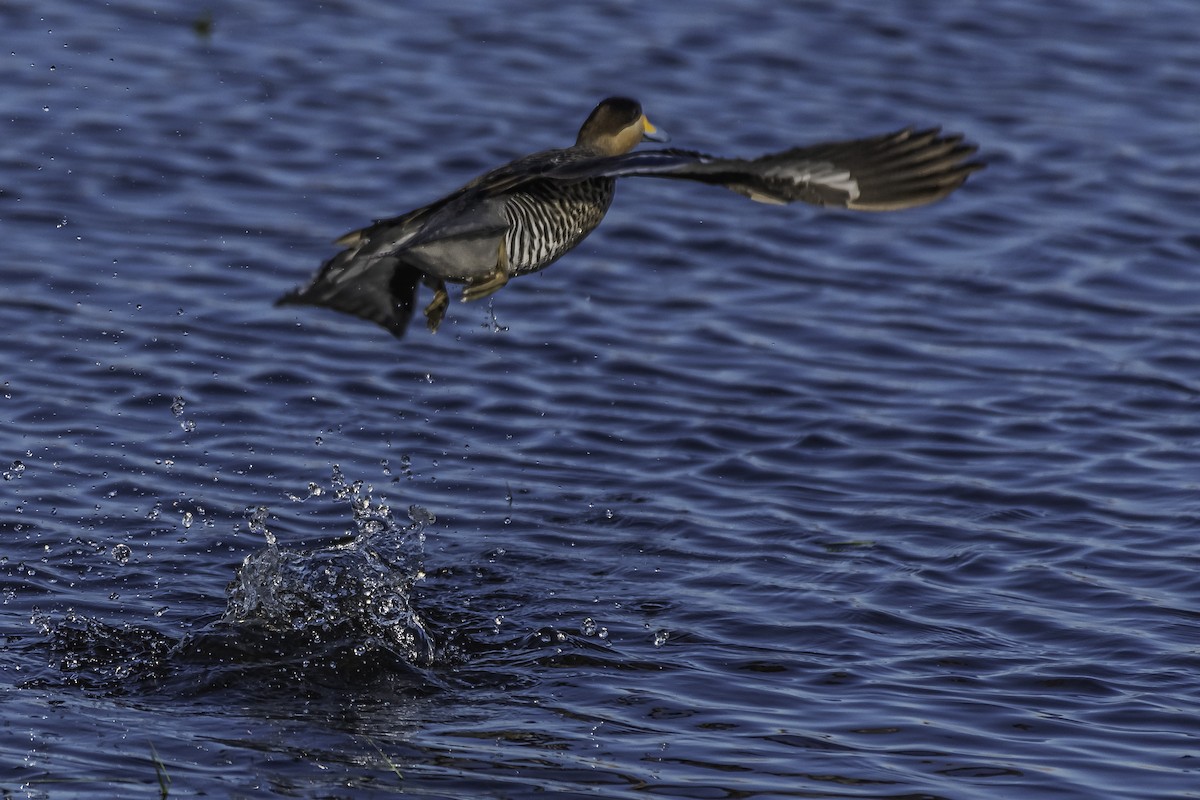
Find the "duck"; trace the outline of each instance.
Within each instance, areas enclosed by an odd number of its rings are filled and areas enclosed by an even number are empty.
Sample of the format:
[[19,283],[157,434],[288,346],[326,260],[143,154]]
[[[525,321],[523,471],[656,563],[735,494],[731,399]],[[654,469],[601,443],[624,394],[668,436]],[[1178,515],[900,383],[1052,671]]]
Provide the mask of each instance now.
[[652,177],[685,180],[722,187],[760,203],[778,205],[799,202],[858,211],[893,211],[928,205],[949,195],[985,164],[972,156],[978,149],[960,134],[942,134],[940,127],[917,129],[910,127],[871,137],[806,145],[750,159],[720,157],[680,148],[636,149],[643,141],[666,142],[670,137],[650,122],[637,100],[611,96],[598,104],[585,119],[571,147],[539,151],[495,168],[433,203],[341,235],[334,243],[344,249],[325,262],[307,284],[282,296],[275,305],[303,304],[329,308],[378,324],[397,338],[403,337],[416,310],[419,287],[423,284],[434,292],[423,312],[429,332],[437,332],[449,306],[448,284],[461,284],[461,300],[474,301],[491,296],[515,277],[541,271],[580,244],[605,219],[619,178]]

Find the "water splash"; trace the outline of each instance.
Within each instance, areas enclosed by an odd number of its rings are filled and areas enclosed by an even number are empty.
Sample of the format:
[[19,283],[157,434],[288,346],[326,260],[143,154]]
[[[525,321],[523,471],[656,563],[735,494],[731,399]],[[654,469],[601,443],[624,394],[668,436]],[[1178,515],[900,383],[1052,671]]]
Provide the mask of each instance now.
[[[413,585],[422,579],[424,529],[435,517],[420,506],[410,507],[407,521],[396,520],[387,504],[377,501],[361,481],[349,483],[335,466],[330,489],[313,488],[296,503],[318,498],[342,512],[349,506],[351,525],[345,536],[326,546],[306,549],[282,547],[268,525],[269,509],[264,506],[249,508],[246,527],[265,541],[265,548],[245,558],[228,587],[225,612],[193,621],[195,627],[185,635],[157,624],[111,624],[68,610],[61,614],[34,609],[29,622],[47,648],[53,673],[29,678],[28,685],[63,683],[118,695],[134,691],[167,690],[188,693],[234,690],[257,698],[276,691],[290,698],[299,690],[309,697],[375,682],[396,690],[425,692],[436,682],[425,668],[433,665],[435,648],[411,602]],[[126,569],[135,561],[131,547],[119,542],[107,552],[115,564]],[[156,621],[164,615],[165,606],[152,612]]]
[[[357,657],[388,656],[422,667],[433,662],[433,647],[422,622],[411,604],[412,586],[423,578],[422,557],[425,528],[435,517],[420,506],[410,506],[407,523],[396,520],[387,504],[377,501],[361,481],[347,482],[337,466],[333,467],[332,498],[349,504],[353,526],[344,537],[329,546],[309,549],[282,548],[267,525],[267,509],[253,509],[248,521],[251,530],[264,536],[266,548],[245,558],[228,590],[228,605],[222,623],[247,626],[259,631],[295,635],[322,648],[350,648]],[[320,495],[310,490],[309,497]]]

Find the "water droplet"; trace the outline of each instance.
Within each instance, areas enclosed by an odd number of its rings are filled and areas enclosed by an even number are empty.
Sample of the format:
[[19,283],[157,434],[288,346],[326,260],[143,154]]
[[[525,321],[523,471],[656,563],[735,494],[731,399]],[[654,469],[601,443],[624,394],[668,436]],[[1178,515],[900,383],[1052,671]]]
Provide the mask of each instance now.
[[120,564],[123,565],[127,564],[131,556],[131,548],[124,544],[117,544],[111,549],[111,554],[115,561]]
[[26,466],[19,460],[14,460],[9,469],[3,472],[3,479],[7,481],[16,479],[22,476],[26,469]]
[[193,515],[190,511],[188,512],[184,512],[182,518],[182,523],[185,528],[190,528],[193,523]]
[[409,517],[413,524],[417,526],[424,526],[432,524],[436,522],[436,516],[426,508],[418,505],[411,505],[408,510]]
[[595,636],[598,630],[598,626],[592,618],[588,617],[582,621],[580,628],[581,633],[586,636]]
[[183,397],[174,395],[171,406],[171,411],[176,418],[182,416],[186,403]]
[[653,643],[655,647],[661,647],[667,642],[670,636],[670,632],[666,630],[659,630],[654,633],[653,638]]

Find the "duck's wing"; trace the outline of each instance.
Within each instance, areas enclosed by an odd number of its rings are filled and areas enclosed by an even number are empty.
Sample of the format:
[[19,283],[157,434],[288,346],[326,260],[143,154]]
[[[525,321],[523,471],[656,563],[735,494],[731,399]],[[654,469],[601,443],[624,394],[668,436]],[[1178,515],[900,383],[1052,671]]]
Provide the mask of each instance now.
[[371,225],[345,234],[336,240],[344,249],[326,261],[307,284],[282,296],[274,305],[306,304],[330,308],[375,322],[388,330],[398,338],[402,337],[413,314],[418,284],[422,276],[419,270],[403,263],[392,254],[403,245],[403,241],[419,233],[433,207],[427,206],[387,220],[378,220]]
[[[336,239],[334,243],[344,247],[361,249],[363,253],[378,257],[427,241],[431,237],[441,238],[446,236],[445,223],[490,198],[498,196],[526,184],[538,181],[571,160],[570,151],[561,149],[538,152],[515,160],[483,174],[446,196],[426,206],[395,217],[374,220],[370,225],[349,232]],[[451,236],[462,232],[454,231]]]
[[759,202],[781,204],[795,201],[867,211],[897,210],[927,204],[943,198],[961,185],[971,173],[984,167],[984,163],[968,159],[978,148],[964,141],[961,135],[942,135],[939,128],[915,131],[911,128],[875,137],[800,147],[751,159],[732,159],[675,149],[643,151],[564,164],[541,177],[570,181],[596,177],[656,177],[690,180],[722,186]]
[[392,257],[360,258],[353,248],[342,251],[324,263],[318,273],[308,284],[279,298],[274,305],[306,304],[329,308],[377,323],[399,338],[403,336],[413,315],[418,284],[422,276],[420,271]]

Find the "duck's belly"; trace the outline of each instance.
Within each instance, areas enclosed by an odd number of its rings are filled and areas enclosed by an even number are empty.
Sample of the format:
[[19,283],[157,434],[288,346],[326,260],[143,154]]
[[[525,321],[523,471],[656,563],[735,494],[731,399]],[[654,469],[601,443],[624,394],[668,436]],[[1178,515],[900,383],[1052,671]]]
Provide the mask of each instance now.
[[565,184],[557,182],[534,183],[509,196],[504,206],[504,215],[508,223],[505,241],[509,265],[509,275],[514,276],[536,271],[547,266],[581,242],[604,218],[614,196],[615,180],[604,178]]

